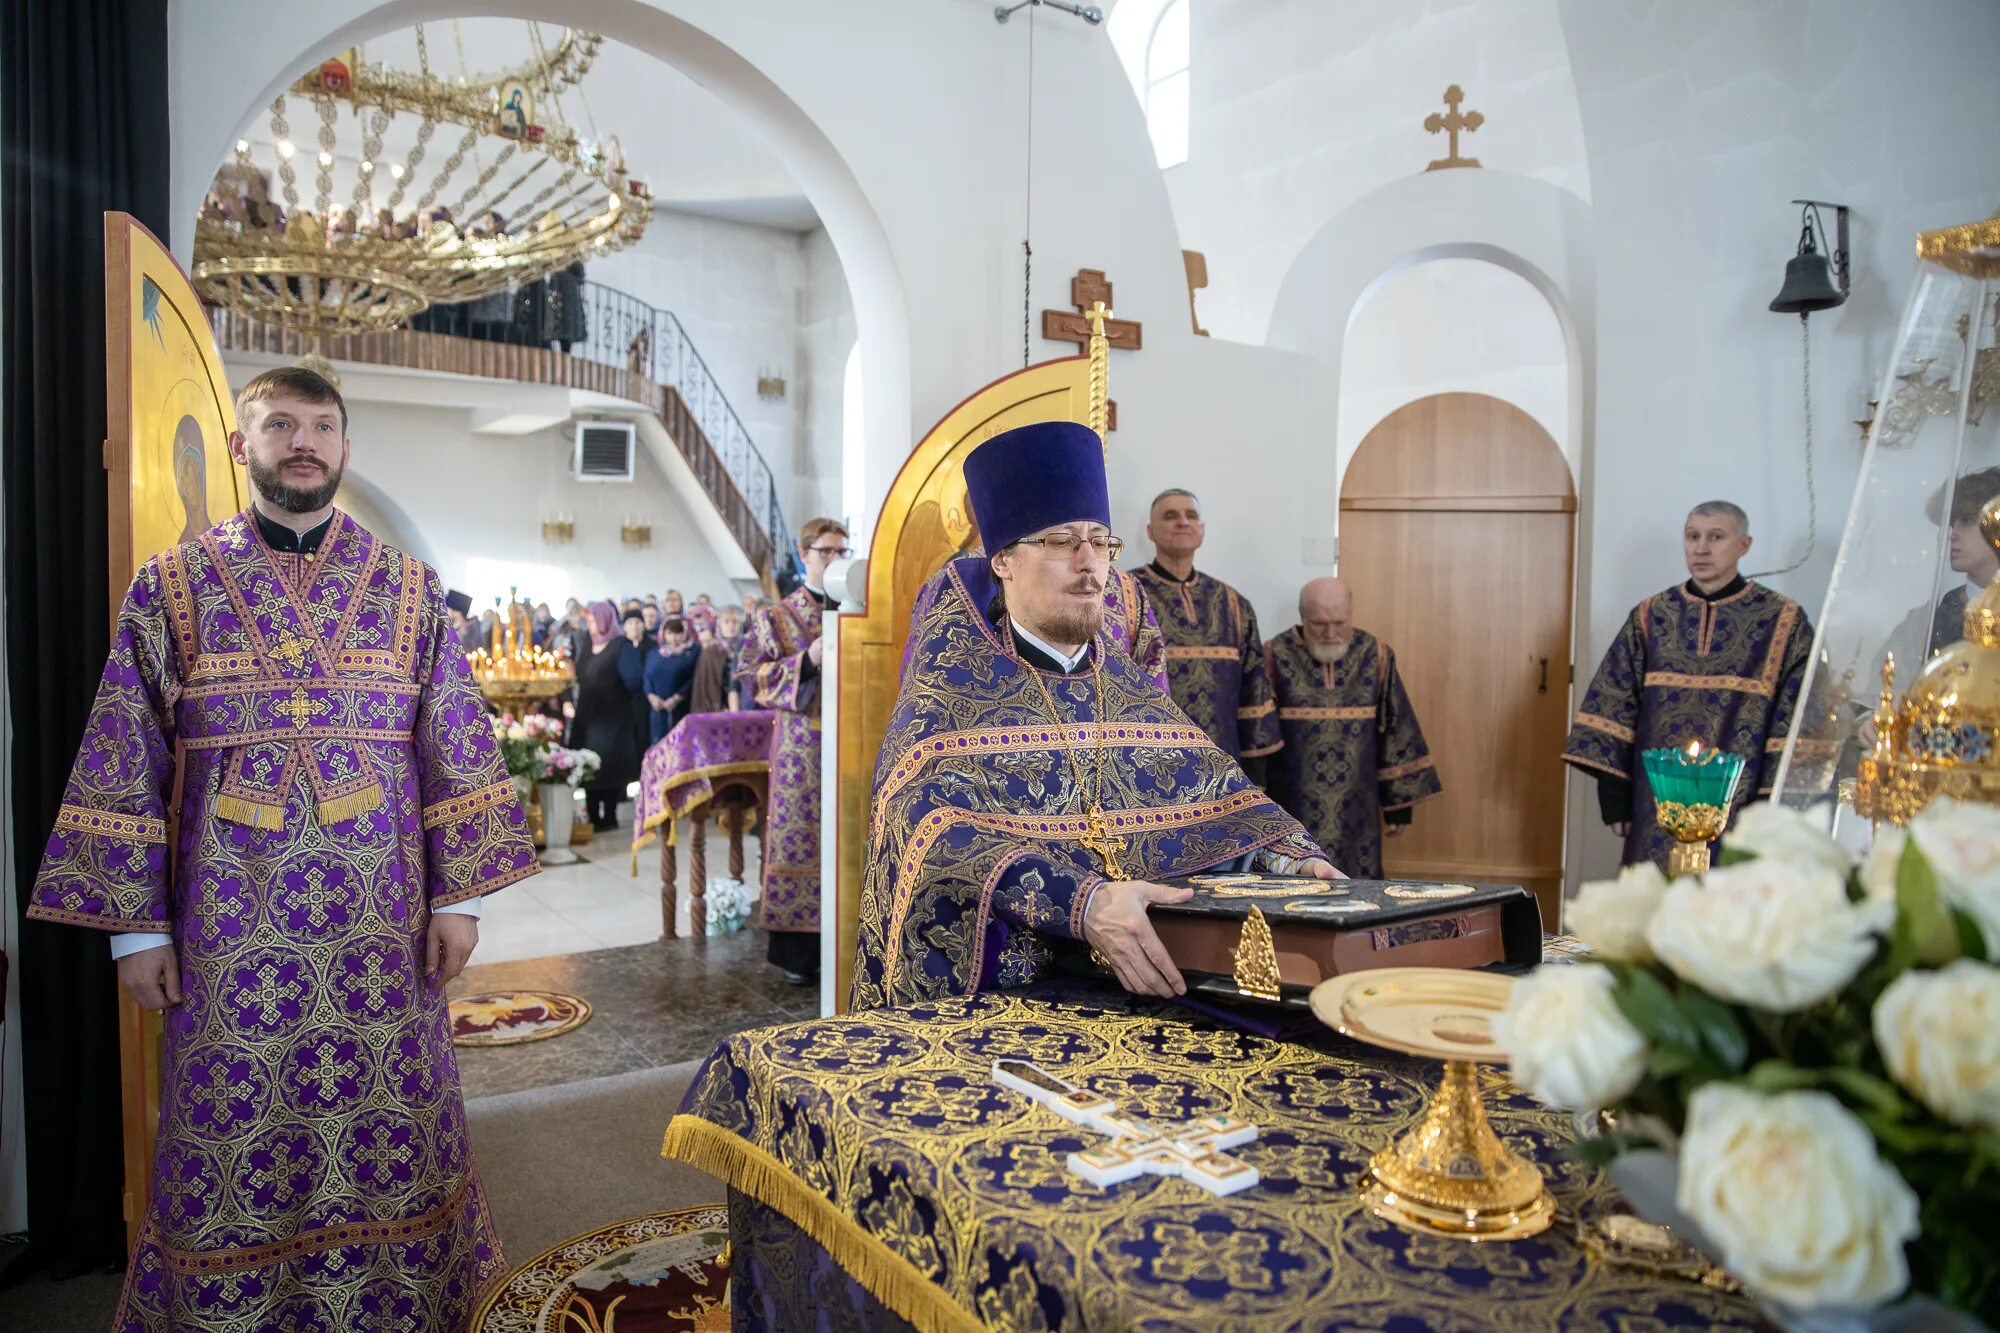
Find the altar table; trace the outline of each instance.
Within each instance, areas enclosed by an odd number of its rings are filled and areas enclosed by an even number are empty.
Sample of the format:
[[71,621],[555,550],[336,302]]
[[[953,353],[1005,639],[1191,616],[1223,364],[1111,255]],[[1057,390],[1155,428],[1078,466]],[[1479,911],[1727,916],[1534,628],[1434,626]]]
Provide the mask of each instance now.
[[[1414,1236],[1363,1211],[1355,1187],[1369,1157],[1413,1122],[1438,1080],[1439,1066],[1351,1044],[1326,1029],[1300,1028],[1294,1040],[1269,1040],[1107,985],[1070,980],[1024,992],[996,992],[748,1032],[725,1039],[703,1065],[666,1135],[663,1153],[719,1176],[732,1190],[732,1299],[737,1327],[1104,1330],[1363,1329],[1440,1333],[1478,1329],[1763,1329],[1749,1303],[1697,1284],[1603,1264],[1576,1242],[1576,1221],[1617,1205],[1602,1174],[1562,1156],[1571,1136],[1566,1122],[1489,1072],[1491,1118],[1503,1139],[1539,1160],[1562,1207],[1555,1225],[1534,1239],[1479,1243]],[[1103,1190],[1067,1172],[1065,1158],[1096,1137],[991,1080],[994,1060],[1024,1057],[1155,1122],[1232,1112],[1261,1126],[1258,1140],[1233,1151],[1261,1171],[1259,1186],[1219,1199],[1182,1180],[1148,1176]]]
[[674,820],[693,820],[690,839],[690,930],[695,937],[704,935],[706,911],[706,819],[714,813],[729,833],[729,874],[740,879],[744,873],[743,835],[766,800],[777,713],[766,710],[690,714],[643,755],[633,823],[632,874],[637,875],[638,852],[651,843],[659,826],[666,825],[661,851],[661,877],[664,935],[676,936],[675,903],[677,865]]

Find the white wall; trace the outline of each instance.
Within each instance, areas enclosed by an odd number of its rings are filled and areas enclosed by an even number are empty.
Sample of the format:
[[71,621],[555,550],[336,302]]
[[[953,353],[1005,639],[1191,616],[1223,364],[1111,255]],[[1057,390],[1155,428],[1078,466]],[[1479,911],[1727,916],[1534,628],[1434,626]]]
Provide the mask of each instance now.
[[1524,278],[1496,264],[1475,260],[1443,259],[1415,265],[1393,274],[1373,289],[1350,317],[1341,369],[1337,470],[1343,475],[1358,446],[1373,427],[1402,405],[1430,395],[1451,392],[1481,393],[1508,401],[1531,415],[1563,449],[1575,469],[1575,448],[1569,431],[1568,360],[1562,328],[1549,302]]
[[[638,245],[592,261],[585,270],[589,279],[675,313],[771,469],[790,515],[795,491],[787,484],[805,437],[798,350],[800,300],[808,271],[801,236],[777,228],[657,211]],[[761,373],[788,381],[783,398],[762,398],[756,388]]]
[[1445,136],[1426,134],[1422,124],[1452,82],[1465,89],[1464,111],[1482,111],[1487,124],[1461,139],[1462,155],[1590,197],[1581,122],[1555,0],[1192,0],[1190,159],[1165,173],[1182,245],[1206,255],[1211,285],[1198,298],[1204,325],[1217,337],[1261,342],[1289,262],[1330,217],[1386,182],[1418,172],[1446,154]]
[[[680,588],[690,600],[704,590],[723,601],[733,586],[648,453],[639,451],[636,480],[629,485],[578,482],[568,475],[570,435],[557,429],[523,436],[473,435],[466,410],[350,400],[350,434],[355,443],[350,470],[400,508],[430,547],[443,583],[467,592],[481,609],[516,583],[524,597],[559,607],[570,596],[586,601]],[[542,543],[539,522],[552,511],[574,515],[575,541],[564,546]],[[626,515],[643,515],[654,531],[651,547],[624,547],[618,529]]]
[[[828,234],[822,227],[804,237],[805,281],[799,298],[798,337],[801,372],[798,384],[804,422],[787,511],[795,525],[814,515],[845,516],[853,529],[867,527],[874,515],[858,513],[842,499],[842,452],[844,409],[843,381],[848,355],[858,339],[854,311],[845,275]],[[856,531],[857,543],[866,540]]]

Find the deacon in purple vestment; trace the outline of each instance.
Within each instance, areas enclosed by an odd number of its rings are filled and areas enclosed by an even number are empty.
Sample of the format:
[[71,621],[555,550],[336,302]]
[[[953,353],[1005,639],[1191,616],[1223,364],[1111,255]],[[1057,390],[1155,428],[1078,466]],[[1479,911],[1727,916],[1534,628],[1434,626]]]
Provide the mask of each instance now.
[[1440,779],[1398,671],[1394,651],[1375,636],[1354,626],[1351,595],[1338,578],[1309,581],[1300,595],[1300,623],[1269,641],[1267,658],[1284,745],[1272,766],[1272,793],[1349,875],[1376,879],[1383,875],[1383,837],[1399,835],[1412,821],[1414,806],[1442,793]]
[[121,980],[143,1006],[165,1010],[161,1110],[150,1197],[114,1325],[121,1330],[355,1329],[458,1330],[506,1267],[471,1160],[443,990],[476,943],[476,899],[537,871],[525,820],[446,613],[437,575],[330,507],[347,455],[344,406],[329,382],[289,367],[260,374],[243,389],[231,453],[249,469],[255,508],[145,562],[127,594],[91,717],[32,894],[30,917],[112,931]]
[[1188,892],[1155,881],[1225,865],[1335,876],[1317,847],[1106,633],[1103,591],[1120,544],[1111,534],[1101,444],[1093,430],[1076,423],[1051,421],[1004,432],[975,449],[964,466],[970,499],[995,554],[953,561],[915,629],[916,644],[877,762],[852,998],[855,1007],[910,1004],[935,996],[1030,983],[1048,972],[1058,951],[1093,948],[1130,991],[1157,995],[1183,993],[1186,984],[1147,920],[1150,903],[1183,901]]
[[820,678],[822,614],[829,603],[823,585],[828,566],[849,554],[847,531],[830,518],[812,518],[802,526],[799,547],[806,575],[802,586],[777,603],[759,608],[752,620],[737,665],[744,701],[751,707],[780,713],[772,754],[768,803],[762,835],[763,884],[759,908],[760,923],[770,934],[767,957],[793,985],[810,985],[819,974],[821,766]]
[[1157,616],[1165,640],[1170,690],[1174,701],[1230,755],[1238,759],[1253,782],[1264,785],[1267,759],[1284,745],[1253,608],[1234,588],[1194,568],[1193,559],[1206,537],[1198,499],[1189,491],[1172,489],[1154,498],[1146,531],[1155,545],[1155,560],[1134,574]]
[[1597,776],[1602,819],[1624,839],[1623,864],[1652,860],[1663,865],[1674,839],[1656,823],[1654,798],[1639,755],[1648,748],[1686,748],[1692,741],[1744,757],[1736,806],[1769,795],[1809,662],[1813,634],[1800,605],[1741,576],[1738,565],[1752,543],[1745,512],[1728,501],[1709,501],[1690,512],[1682,533],[1689,581],[1643,600],[1627,617],[1586,692],[1565,745],[1564,761]]

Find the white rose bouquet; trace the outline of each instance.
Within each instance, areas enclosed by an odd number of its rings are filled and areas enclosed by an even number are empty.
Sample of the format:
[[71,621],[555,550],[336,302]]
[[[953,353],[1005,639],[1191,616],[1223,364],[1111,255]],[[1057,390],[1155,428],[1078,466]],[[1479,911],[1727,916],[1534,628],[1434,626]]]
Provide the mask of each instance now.
[[1884,829],[1861,864],[1806,816],[1771,804],[1746,809],[1710,873],[1669,883],[1650,865],[1626,870],[1618,880],[1584,885],[1569,907],[1569,925],[1595,956],[1581,965],[1545,967],[1518,983],[1495,1027],[1519,1086],[1554,1107],[1605,1114],[1577,1154],[1601,1165],[1638,1148],[1676,1153],[1678,1220],[1762,1298],[1796,1310],[1865,1310],[1917,1291],[2000,1328],[2000,1254],[1989,1230],[2000,1211],[2000,856],[2000,808],[1938,800],[1903,830]]

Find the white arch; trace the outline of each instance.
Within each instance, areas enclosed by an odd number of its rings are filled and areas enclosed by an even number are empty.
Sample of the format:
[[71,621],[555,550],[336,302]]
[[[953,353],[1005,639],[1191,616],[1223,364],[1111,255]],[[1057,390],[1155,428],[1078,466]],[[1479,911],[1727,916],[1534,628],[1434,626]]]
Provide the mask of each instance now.
[[[1595,247],[1591,206],[1575,194],[1539,180],[1485,168],[1431,172],[1398,180],[1358,200],[1323,226],[1294,259],[1281,286],[1266,341],[1269,346],[1303,352],[1323,364],[1338,385],[1346,335],[1354,312],[1386,279],[1411,266],[1439,258],[1472,258],[1500,265],[1529,281],[1549,303],[1562,329],[1569,362],[1570,426],[1578,501],[1571,653],[1579,675],[1586,680],[1595,662],[1586,662],[1595,479]],[[1294,477],[1310,512],[1337,515],[1339,480],[1329,458],[1321,467],[1308,455]],[[1572,883],[1579,867],[1587,783],[1570,783],[1565,860]]]
[[[477,15],[554,21],[596,31],[675,66],[752,121],[805,190],[829,234],[848,281],[859,336],[868,346],[866,399],[870,439],[886,442],[900,459],[911,437],[910,325],[903,286],[884,226],[853,173],[827,136],[779,86],[730,46],[696,23],[640,0],[514,0],[392,0],[372,7],[327,3],[313,8],[330,26],[316,35],[305,12],[291,6],[258,6],[232,20],[234,50],[289,50],[279,69],[249,71],[268,80],[257,94],[243,101],[240,82],[178,78],[171,89],[175,127],[171,189],[174,249],[183,266],[192,263],[192,223],[214,171],[238,136],[251,128],[276,96],[330,52],[413,24]],[[174,32],[175,47],[213,46],[214,33]],[[174,28],[204,21],[177,7]],[[351,16],[344,22],[332,22],[344,9]]]

